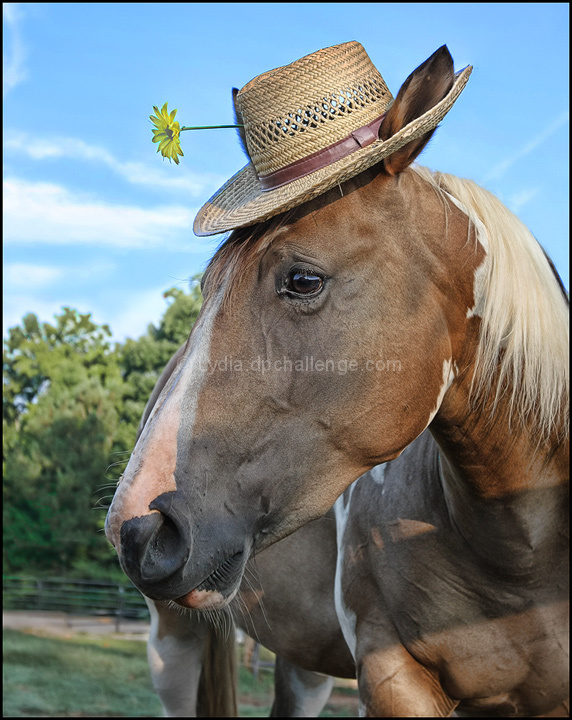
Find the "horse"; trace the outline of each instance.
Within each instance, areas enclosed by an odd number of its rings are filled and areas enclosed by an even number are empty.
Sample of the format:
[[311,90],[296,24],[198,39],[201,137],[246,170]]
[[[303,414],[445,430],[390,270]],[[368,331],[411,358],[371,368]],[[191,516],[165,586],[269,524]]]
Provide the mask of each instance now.
[[[150,627],[147,650],[151,679],[167,717],[237,717],[237,674],[234,637],[234,624],[276,653],[274,677],[275,695],[271,710],[271,717],[317,717],[324,708],[333,688],[334,676],[355,678],[355,665],[340,628],[334,604],[334,583],[337,552],[334,515],[331,511],[323,517],[306,525],[292,535],[268,548],[249,562],[238,594],[224,617],[185,610],[173,604],[145,598],[150,612]],[[159,396],[184,352],[184,345],[171,358],[157,382],[147,403],[137,431],[137,441]]]
[[[248,559],[322,515],[335,503],[337,555],[334,594],[338,618],[356,665],[360,700],[365,714],[374,716],[521,715],[568,714],[568,300],[560,281],[534,235],[495,196],[472,181],[425,169],[415,163],[432,129],[346,180],[283,212],[231,231],[205,271],[204,304],[178,365],[160,397],[131,458],[108,513],[106,531],[128,576],[145,595],[186,607],[221,609],[237,595]],[[391,138],[442,100],[453,80],[452,59],[441,52],[438,62],[424,63],[408,77],[380,124],[379,138]],[[351,484],[369,470],[369,479]]]
[[[334,676],[355,678],[355,665],[342,633],[335,610],[333,589],[335,568],[335,519],[331,515],[311,523],[263,552],[247,566],[248,580],[244,580],[225,620],[197,611],[183,610],[167,603],[146,598],[151,619],[147,650],[151,679],[167,717],[237,717],[237,674],[233,626],[237,625],[262,644],[276,653],[274,676],[275,694],[271,710],[271,717],[317,717],[326,705],[334,684]],[[334,547],[327,543],[321,553],[316,542],[333,537]]]

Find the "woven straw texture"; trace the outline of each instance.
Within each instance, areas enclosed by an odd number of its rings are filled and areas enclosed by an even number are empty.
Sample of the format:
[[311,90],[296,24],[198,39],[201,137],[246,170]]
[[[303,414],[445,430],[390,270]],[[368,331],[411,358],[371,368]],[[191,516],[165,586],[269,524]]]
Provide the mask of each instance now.
[[243,119],[249,154],[259,176],[263,176],[303,158],[315,151],[317,142],[319,147],[328,146],[346,137],[355,129],[369,123],[388,109],[393,99],[383,79],[360,44],[353,42],[321,50],[291,64],[259,76],[242,88],[237,97]]
[[[385,141],[379,140],[326,167],[271,191],[262,192],[258,174],[264,174],[259,168],[264,167],[266,172],[271,172],[309,155],[348,135],[384,112],[393,100],[378,72],[371,73],[372,64],[365,52],[356,52],[356,42],[319,51],[291,65],[276,69],[257,77],[239,92],[241,110],[249,115],[249,120],[244,119],[248,147],[253,160],[222,186],[201,209],[195,218],[194,231],[197,236],[212,235],[261,222],[310,200],[362,172],[411,141],[435,128],[451,108],[465,86],[473,69],[470,65],[458,74],[454,84],[447,96],[435,106]],[[272,126],[272,118],[288,118],[293,106],[298,112],[309,98],[307,86],[301,78],[299,69],[294,70],[300,84],[297,91],[289,79],[287,86],[287,105],[284,104],[285,93],[280,90],[282,76],[287,75],[290,79],[292,66],[314,66],[307,70],[309,81],[318,84],[320,78],[324,98],[324,62],[318,68],[315,61],[317,55],[328,58],[328,64],[342,56],[341,67],[349,68],[348,56],[354,58],[360,71],[367,67],[366,76],[375,80],[379,93],[377,101],[368,101],[351,108],[351,112],[342,111],[334,113],[335,119],[317,123],[317,128],[306,126],[304,130],[289,128],[288,133],[280,130],[276,140],[273,126],[267,140],[262,132],[253,141],[249,135],[253,126]],[[339,97],[342,93],[338,84],[328,97]],[[273,87],[274,97],[267,97],[269,86]],[[330,122],[336,136],[323,130],[330,127]],[[305,101],[294,101],[294,92]],[[344,77],[349,81],[351,72],[347,69]],[[353,76],[351,87],[359,87]],[[298,144],[303,145],[304,150],[298,150]]]

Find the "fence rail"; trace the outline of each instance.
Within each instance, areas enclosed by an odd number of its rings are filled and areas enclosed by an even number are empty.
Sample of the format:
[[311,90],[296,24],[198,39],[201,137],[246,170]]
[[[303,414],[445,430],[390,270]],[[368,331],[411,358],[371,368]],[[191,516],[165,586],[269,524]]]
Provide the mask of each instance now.
[[[73,615],[83,615],[115,618],[116,632],[119,632],[121,620],[132,620],[149,621],[150,617],[146,602],[141,594],[134,586],[115,583],[106,583],[86,580],[50,579],[42,579],[10,576],[3,578],[3,610],[38,611],[59,611],[67,614],[69,625]],[[238,643],[245,646],[243,664],[257,677],[259,670],[274,669],[274,662],[263,661],[260,657],[260,645],[238,629],[237,634]]]
[[70,615],[90,615],[115,617],[117,625],[121,619],[149,620],[148,608],[141,593],[132,585],[97,582],[88,580],[42,579],[19,577],[3,577],[3,608],[7,610],[60,611]]

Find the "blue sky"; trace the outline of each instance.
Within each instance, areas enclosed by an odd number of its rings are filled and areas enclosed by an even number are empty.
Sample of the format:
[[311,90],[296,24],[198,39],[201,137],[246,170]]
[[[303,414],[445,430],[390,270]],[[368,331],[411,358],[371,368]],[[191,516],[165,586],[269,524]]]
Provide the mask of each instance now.
[[448,45],[458,70],[470,63],[475,67],[469,83],[419,161],[426,166],[475,180],[497,194],[525,222],[552,257],[568,289],[569,8],[565,3],[422,3],[187,3],[4,3],[4,333],[29,311],[48,321],[66,305],[91,314],[96,323],[109,323],[117,341],[141,336],[149,322],[157,323],[167,306],[161,293],[172,286],[188,289],[188,279],[203,269],[223,237],[196,238],[191,230],[195,214],[215,190],[246,163],[233,129],[182,133],[184,157],[178,167],[156,155],[148,117],[154,105],[176,108],[181,125],[232,124],[231,87],[241,87],[256,75],[328,46],[356,39],[362,43],[394,95],[409,73],[444,43]]

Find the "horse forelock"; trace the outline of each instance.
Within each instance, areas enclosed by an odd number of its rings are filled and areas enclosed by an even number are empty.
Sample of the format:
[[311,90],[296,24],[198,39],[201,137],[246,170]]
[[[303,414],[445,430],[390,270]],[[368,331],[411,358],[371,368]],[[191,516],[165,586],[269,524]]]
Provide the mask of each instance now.
[[[476,360],[476,370],[472,390],[473,405],[484,403],[493,394],[493,412],[509,387],[510,416],[525,425],[534,417],[537,423],[536,430],[543,441],[556,432],[561,440],[568,435],[569,385],[568,356],[568,302],[561,283],[548,256],[526,226],[492,194],[472,181],[441,173],[434,173],[423,167],[414,167],[415,171],[439,191],[448,193],[465,208],[472,226],[485,226],[487,257],[482,267],[478,268],[481,297],[474,299],[481,318],[480,338]],[[491,382],[497,377],[496,386]]]
[[205,299],[224,284],[223,306],[227,306],[230,302],[232,296],[257,260],[269,246],[274,238],[276,232],[288,222],[294,211],[292,210],[251,226],[233,230],[221,244],[209,263],[205,272],[203,283]]

